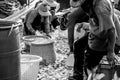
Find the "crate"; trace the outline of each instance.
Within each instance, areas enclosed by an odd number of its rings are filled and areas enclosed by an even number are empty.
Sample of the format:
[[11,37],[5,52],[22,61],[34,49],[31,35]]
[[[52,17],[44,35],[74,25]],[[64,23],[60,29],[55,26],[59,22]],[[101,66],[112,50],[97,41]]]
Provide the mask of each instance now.
[[[108,62],[106,58],[106,56],[104,56],[100,63],[99,67],[98,68],[98,72],[101,73],[105,74],[105,76],[100,80],[111,80],[115,78],[119,78],[120,78],[120,64],[117,64],[113,66],[111,66]],[[115,77],[115,72],[117,75]],[[115,79],[115,80],[116,80],[117,79]]]

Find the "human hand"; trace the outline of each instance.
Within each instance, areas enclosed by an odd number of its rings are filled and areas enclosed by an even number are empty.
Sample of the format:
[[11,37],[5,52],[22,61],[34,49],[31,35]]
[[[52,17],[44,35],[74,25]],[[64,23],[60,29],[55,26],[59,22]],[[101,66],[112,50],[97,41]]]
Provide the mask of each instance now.
[[78,32],[82,31],[81,30],[81,28],[86,31],[89,31],[90,24],[86,22],[81,22],[83,23],[78,23],[77,26],[78,26],[77,31]]
[[35,35],[35,31],[31,31],[32,35]]
[[31,35],[35,35],[35,30],[31,29],[28,30],[33,34]]
[[80,33],[81,31],[82,26],[83,28],[83,23],[78,23],[77,26],[78,26],[76,31]]
[[35,32],[35,35],[40,35],[40,33],[37,29]]
[[117,58],[114,52],[108,52],[107,57],[108,63],[112,66],[114,66],[116,61],[117,61]]

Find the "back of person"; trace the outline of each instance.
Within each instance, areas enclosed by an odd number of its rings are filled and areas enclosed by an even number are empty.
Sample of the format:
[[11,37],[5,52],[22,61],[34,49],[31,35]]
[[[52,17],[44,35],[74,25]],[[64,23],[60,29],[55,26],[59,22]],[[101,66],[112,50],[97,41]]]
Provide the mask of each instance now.
[[[108,30],[112,27],[110,26],[114,26],[113,22],[111,22],[107,21],[112,19],[112,8],[111,4],[109,0],[93,0],[93,3],[89,6],[91,6],[91,10],[89,12],[91,18],[90,19],[90,31],[88,43],[90,48],[97,51],[105,51],[107,50],[108,42],[107,44],[108,40],[108,32],[107,34]],[[105,16],[107,15],[108,17]],[[102,20],[103,19],[105,20]]]
[[[45,26],[41,24],[43,24],[41,21],[41,14],[40,16],[38,12],[36,16],[37,17],[35,17],[33,22],[31,24],[33,29],[35,30],[39,30],[43,28]],[[28,27],[26,25],[27,21],[29,21],[29,17],[31,16],[31,12],[35,11],[33,10],[32,10],[28,12],[26,16],[26,18],[24,22],[24,28],[25,34],[23,35],[33,35],[28,29]],[[40,27],[40,25],[41,25],[41,26]]]

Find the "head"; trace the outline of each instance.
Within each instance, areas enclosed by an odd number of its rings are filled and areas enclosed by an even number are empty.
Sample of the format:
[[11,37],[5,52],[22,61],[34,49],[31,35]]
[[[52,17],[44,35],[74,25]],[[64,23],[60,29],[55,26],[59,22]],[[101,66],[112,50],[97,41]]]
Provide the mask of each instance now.
[[42,3],[40,4],[36,7],[36,9],[41,16],[51,16],[51,12],[50,14],[49,9],[46,4]]

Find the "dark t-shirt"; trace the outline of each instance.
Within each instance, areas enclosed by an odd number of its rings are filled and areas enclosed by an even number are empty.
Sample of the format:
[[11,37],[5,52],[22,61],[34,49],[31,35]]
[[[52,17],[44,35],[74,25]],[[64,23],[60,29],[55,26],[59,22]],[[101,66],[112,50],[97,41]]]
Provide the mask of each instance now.
[[60,3],[60,9],[58,10],[61,10],[66,9],[70,7],[69,2],[69,0],[57,0],[58,3]]

